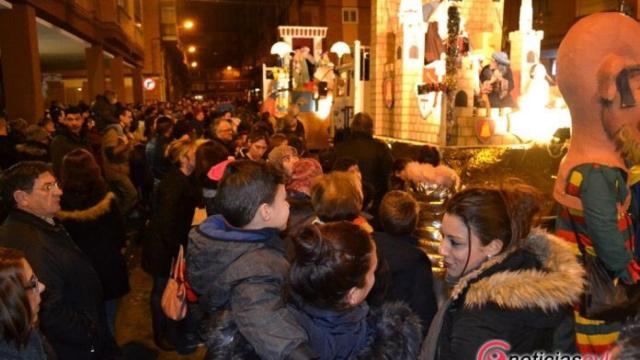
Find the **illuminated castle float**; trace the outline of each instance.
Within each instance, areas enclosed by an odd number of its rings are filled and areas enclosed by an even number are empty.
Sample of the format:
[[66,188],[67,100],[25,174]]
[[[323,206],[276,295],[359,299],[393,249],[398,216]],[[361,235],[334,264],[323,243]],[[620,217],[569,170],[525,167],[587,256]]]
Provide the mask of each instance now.
[[[549,87],[543,65],[539,65],[542,32],[532,29],[532,0],[523,0],[520,12],[520,30],[509,34],[511,47],[510,59],[516,87],[512,93],[523,111],[509,108],[493,109],[488,114],[484,107],[478,105],[480,71],[495,51],[501,51],[504,0],[473,0],[451,1],[389,0],[377,1],[373,9],[372,79],[371,108],[366,110],[375,116],[377,135],[401,141],[412,141],[442,146],[509,145],[532,141],[547,141],[558,127],[565,127],[570,123],[567,108],[551,108],[549,105],[563,102],[549,100]],[[457,27],[454,40],[448,41],[451,30]],[[447,46],[455,42],[455,51]]]

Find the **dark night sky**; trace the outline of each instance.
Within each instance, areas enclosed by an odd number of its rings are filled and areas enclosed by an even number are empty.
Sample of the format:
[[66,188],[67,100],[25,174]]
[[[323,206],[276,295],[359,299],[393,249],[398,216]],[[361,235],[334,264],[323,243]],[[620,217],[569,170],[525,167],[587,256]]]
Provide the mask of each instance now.
[[192,32],[183,31],[182,38],[185,46],[192,44],[198,46],[198,53],[194,56],[190,54],[190,60],[196,60],[204,68],[232,66],[255,65],[261,57],[268,54],[269,46],[276,40],[277,27],[284,16],[291,0],[183,0],[179,9],[179,16],[181,21],[187,18],[193,19],[197,25]]

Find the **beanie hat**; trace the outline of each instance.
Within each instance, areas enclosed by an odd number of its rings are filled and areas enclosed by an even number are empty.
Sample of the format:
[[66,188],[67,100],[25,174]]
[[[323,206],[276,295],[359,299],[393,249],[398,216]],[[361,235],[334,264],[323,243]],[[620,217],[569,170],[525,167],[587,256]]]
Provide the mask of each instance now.
[[294,147],[284,144],[282,144],[272,149],[268,156],[268,161],[272,163],[277,164],[281,163],[283,159],[287,156],[298,156],[297,151]]
[[291,179],[286,186],[287,190],[291,190],[301,192],[310,195],[311,184],[316,177],[323,175],[321,164],[317,160],[310,158],[301,159],[293,165]]

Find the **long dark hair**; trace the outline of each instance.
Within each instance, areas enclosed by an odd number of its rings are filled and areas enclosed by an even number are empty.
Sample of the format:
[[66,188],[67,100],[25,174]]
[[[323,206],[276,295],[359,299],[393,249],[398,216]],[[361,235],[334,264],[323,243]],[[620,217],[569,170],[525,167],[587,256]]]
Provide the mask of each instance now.
[[0,331],[5,342],[15,345],[17,349],[25,348],[31,332],[33,328],[33,322],[34,316],[28,296],[25,287],[26,282],[23,262],[25,258],[24,253],[18,250],[14,249],[0,247]]
[[101,170],[94,157],[89,151],[82,149],[75,149],[66,155],[63,159],[60,178],[63,191],[62,200],[62,205],[65,210],[72,210],[85,209],[94,205],[102,199],[107,191],[107,185],[102,175]]
[[501,240],[503,244],[501,252],[508,251],[522,247],[527,236],[537,221],[536,216],[540,210],[540,195],[536,189],[515,179],[510,179],[497,188],[487,188],[479,187],[466,189],[454,195],[445,205],[445,212],[459,217],[467,228],[469,245],[467,259],[462,274],[466,271],[471,253],[471,233],[476,234],[483,246],[488,245],[492,240],[497,239]]

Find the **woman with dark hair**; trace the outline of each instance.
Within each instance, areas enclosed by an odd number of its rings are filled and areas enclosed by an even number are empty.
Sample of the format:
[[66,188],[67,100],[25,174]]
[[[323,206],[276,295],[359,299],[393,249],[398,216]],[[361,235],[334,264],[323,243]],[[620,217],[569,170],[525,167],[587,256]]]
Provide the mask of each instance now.
[[115,317],[118,300],[130,291],[126,262],[121,250],[126,246],[126,233],[123,216],[117,203],[116,195],[110,192],[99,167],[91,153],[83,149],[76,149],[65,156],[62,163],[61,172],[61,184],[63,192],[61,199],[61,210],[57,215],[75,243],[89,258],[101,281],[107,319],[107,323],[112,334],[115,338]]
[[435,316],[423,345],[420,359],[461,360],[490,357],[486,351],[493,350],[490,341],[509,346],[512,353],[529,354],[539,350],[549,353],[568,349],[556,349],[554,343],[554,331],[566,316],[571,316],[572,306],[578,299],[584,284],[584,271],[571,250],[561,240],[539,228],[531,228],[539,208],[534,189],[523,184],[511,184],[500,189],[482,188],[470,188],[455,195],[447,202],[441,230],[443,235],[440,251],[446,266],[448,279],[454,286],[449,298]]
[[39,282],[30,265],[25,258],[24,254],[19,250],[0,247],[0,333],[2,337],[0,344],[0,359],[7,360],[30,359],[28,360],[52,359],[56,357],[44,340],[37,327],[38,315],[41,299],[41,295],[45,289],[45,285]]
[[375,244],[367,232],[349,222],[342,221],[322,225],[312,224],[306,226],[292,238],[291,267],[289,275],[290,293],[290,310],[301,326],[306,330],[311,348],[317,354],[319,359],[415,359],[418,353],[421,334],[420,320],[403,304],[384,305],[377,311],[370,312],[365,300],[375,282],[374,273],[378,263]]
[[195,154],[195,165],[194,174],[198,183],[202,188],[202,192],[203,200],[207,215],[210,216],[216,213],[214,201],[217,189],[217,182],[209,178],[208,174],[212,167],[228,159],[229,155],[227,148],[218,142],[208,140],[197,147]]
[[152,313],[152,322],[155,342],[162,350],[171,348],[166,335],[168,323],[160,305],[161,296],[169,277],[172,260],[178,253],[180,245],[187,246],[187,238],[192,222],[196,207],[201,203],[201,190],[198,186],[193,174],[196,165],[195,154],[199,142],[186,137],[170,142],[164,153],[173,166],[159,184],[155,196],[153,216],[146,235],[143,240],[142,255],[142,268],[154,278],[153,287],[150,300]]

